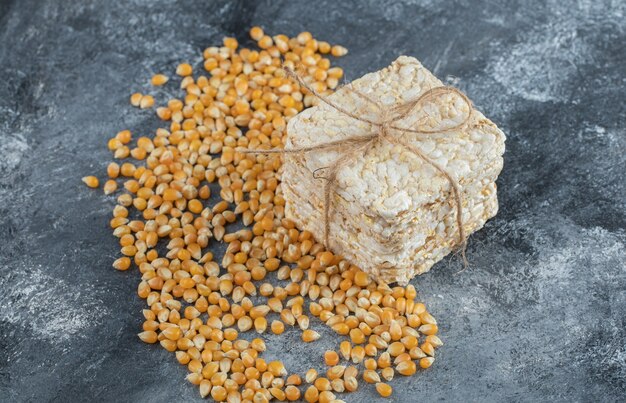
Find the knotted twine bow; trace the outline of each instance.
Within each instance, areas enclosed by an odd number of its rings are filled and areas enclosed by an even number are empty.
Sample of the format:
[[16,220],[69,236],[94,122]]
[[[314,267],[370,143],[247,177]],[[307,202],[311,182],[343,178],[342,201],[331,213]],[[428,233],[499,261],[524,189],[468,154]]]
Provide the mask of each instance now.
[[[473,107],[471,102],[465,94],[453,87],[443,86],[430,89],[416,99],[391,108],[385,108],[364,94],[348,86],[343,87],[377,108],[381,120],[375,121],[353,113],[318,93],[291,69],[283,67],[287,74],[315,97],[337,111],[355,120],[367,123],[378,129],[373,133],[362,136],[354,136],[311,146],[286,149],[256,150],[238,150],[246,154],[301,154],[341,147],[342,157],[336,160],[331,166],[317,169],[312,175],[317,179],[325,179],[323,188],[324,198],[324,245],[329,248],[331,193],[337,182],[337,174],[341,168],[349,164],[360,155],[365,155],[372,147],[384,141],[401,146],[408,150],[441,173],[451,185],[456,206],[456,219],[458,228],[460,249],[464,268],[468,265],[465,254],[466,244],[466,235],[463,227],[462,208],[462,197],[459,184],[455,178],[440,165],[429,157],[417,147],[401,138],[392,135],[391,130],[417,134],[425,137],[435,134],[443,134],[455,131],[464,131],[473,113]],[[416,129],[397,127],[394,122],[404,119],[419,106],[429,99],[445,94],[455,94],[467,104],[469,110],[466,118],[457,125],[444,129]],[[329,170],[326,177],[318,175],[318,170]]]

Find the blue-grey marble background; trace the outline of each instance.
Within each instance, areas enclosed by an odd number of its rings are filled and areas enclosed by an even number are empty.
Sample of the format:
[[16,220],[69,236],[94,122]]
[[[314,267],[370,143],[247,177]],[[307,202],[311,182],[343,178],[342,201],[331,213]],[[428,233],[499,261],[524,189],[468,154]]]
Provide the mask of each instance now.
[[[346,46],[351,52],[337,62],[350,80],[385,66],[401,54],[416,56],[440,78],[461,88],[508,136],[504,170],[499,179],[500,214],[469,240],[470,269],[458,276],[459,259],[449,257],[412,283],[439,322],[444,346],[438,352],[434,367],[415,376],[393,379],[393,402],[623,401],[626,390],[626,3],[620,0],[538,1],[409,0],[405,1],[122,1],[0,0],[0,352],[0,401],[128,401],[155,402],[200,400],[197,389],[185,381],[186,370],[166,350],[139,342],[144,301],[137,297],[138,270],[121,273],[111,269],[119,247],[108,226],[114,198],[86,188],[79,178],[92,173],[102,178],[111,155],[105,144],[118,130],[131,129],[135,135],[151,135],[160,123],[153,111],[131,108],[127,99],[135,90],[153,94],[159,104],[179,94],[177,78],[157,89],[148,85],[152,73],[163,72],[172,77],[176,64],[185,60],[201,66],[202,50],[230,34],[248,46],[247,30],[257,24],[271,34],[311,31],[317,38]],[[267,359],[282,357],[290,371],[303,371],[312,365],[321,369],[321,353],[338,342],[322,323],[312,323],[323,335],[319,342],[303,345],[297,329],[288,329],[282,337],[268,337]],[[353,402],[379,399],[372,385],[362,383],[357,393],[339,396]]]

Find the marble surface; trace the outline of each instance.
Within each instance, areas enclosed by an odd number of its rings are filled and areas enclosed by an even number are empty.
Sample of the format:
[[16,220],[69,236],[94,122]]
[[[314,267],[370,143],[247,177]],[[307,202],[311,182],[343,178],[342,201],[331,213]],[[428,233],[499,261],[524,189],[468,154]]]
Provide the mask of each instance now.
[[[107,226],[114,199],[86,188],[79,179],[86,174],[103,174],[110,158],[106,140],[122,128],[150,135],[159,124],[152,111],[140,111],[127,105],[131,91],[152,91],[160,103],[176,93],[176,79],[159,91],[149,87],[149,76],[157,71],[172,74],[178,61],[200,62],[203,48],[220,42],[223,35],[234,35],[245,43],[249,26],[262,25],[271,34],[311,31],[320,39],[345,45],[351,53],[337,62],[351,79],[384,66],[401,54],[416,56],[439,77],[463,89],[508,135],[504,170],[499,179],[500,214],[470,239],[471,268],[458,276],[459,261],[450,257],[414,281],[423,300],[438,319],[444,343],[434,367],[411,378],[396,377],[391,401],[620,401],[626,393],[626,130],[625,78],[626,4],[622,1],[398,1],[320,2],[124,1],[1,0],[0,5],[0,333],[0,401],[200,401],[197,389],[184,381],[186,372],[169,352],[139,342],[142,302],[135,294],[138,271],[120,273],[110,268],[118,247]],[[319,342],[303,346],[295,329],[278,338],[269,338],[266,358],[282,357],[291,371],[302,371],[321,362],[321,352],[336,342],[323,324],[314,325],[324,336]],[[341,397],[351,402],[379,399],[372,385]]]

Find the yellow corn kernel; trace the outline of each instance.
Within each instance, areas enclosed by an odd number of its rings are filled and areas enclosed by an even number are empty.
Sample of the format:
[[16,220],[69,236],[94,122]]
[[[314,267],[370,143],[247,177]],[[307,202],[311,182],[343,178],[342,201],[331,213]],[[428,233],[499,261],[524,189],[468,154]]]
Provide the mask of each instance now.
[[263,38],[264,34],[263,29],[257,26],[253,26],[250,30],[250,36],[253,40],[258,41],[262,38]]
[[103,190],[106,195],[113,193],[118,187],[117,183],[113,180],[109,180],[107,181],[106,181],[103,187]]
[[426,337],[425,342],[427,342],[433,346],[435,348],[441,347],[443,344],[443,343],[438,336],[434,335],[430,335]]
[[390,366],[391,364],[391,356],[389,352],[385,351],[378,358],[377,363],[379,368],[386,368]]
[[390,381],[393,379],[394,375],[394,369],[391,367],[386,367],[388,368],[384,368],[381,372],[381,375],[385,380]]
[[157,337],[157,333],[153,331],[145,331],[138,334],[138,335],[141,340],[146,343],[152,344],[156,343],[158,339]]
[[364,365],[366,369],[371,370],[376,370],[377,368],[377,363],[375,359],[371,358],[364,360]]
[[344,378],[344,383],[345,389],[349,392],[353,392],[357,390],[358,386],[358,382],[355,376],[349,376]]
[[347,324],[343,323],[337,323],[331,326],[331,328],[337,333],[341,335],[347,335],[350,331],[350,329]]
[[141,93],[133,93],[130,98],[130,102],[132,106],[139,107],[143,96]]
[[107,174],[110,178],[114,179],[118,177],[120,172],[120,167],[117,163],[113,162],[111,162],[107,167]]
[[257,43],[260,48],[263,49],[267,49],[273,45],[273,41],[272,38],[266,35],[265,35],[260,39],[259,39]]
[[93,188],[97,188],[99,185],[99,179],[94,176],[86,176],[82,178],[82,180],[88,187]]
[[376,371],[372,370],[366,369],[363,374],[363,379],[368,383],[377,383],[381,381],[380,377]]
[[192,66],[190,64],[186,63],[182,63],[177,66],[176,70],[176,74],[183,77],[189,76],[192,74],[193,70]]
[[311,385],[312,386],[309,386],[305,392],[304,397],[304,398],[307,402],[312,403],[317,402],[319,398],[319,392],[317,388],[315,386]]
[[340,352],[342,356],[345,360],[349,360],[350,358],[351,348],[352,350],[350,342],[346,340],[347,341],[342,341],[340,344]]
[[165,107],[159,107],[156,109],[156,113],[159,118],[165,121],[170,120],[172,117],[172,112],[169,108]]
[[331,52],[332,56],[336,57],[340,57],[345,55],[349,52],[348,51],[345,47],[338,45],[334,45],[333,47],[332,45]]
[[130,130],[124,130],[119,132],[118,132],[115,137],[117,139],[123,144],[126,144],[130,142],[132,138],[132,134],[131,134]]
[[310,369],[306,372],[305,377],[305,381],[308,383],[313,383],[317,377],[318,374],[316,370],[314,369]]
[[302,336],[302,340],[307,343],[312,342],[317,340],[321,337],[319,333],[315,331],[310,329],[307,329],[303,331]]
[[122,176],[128,177],[132,177],[136,169],[134,165],[130,163],[123,163],[120,169],[120,174],[121,172]]
[[335,67],[328,69],[327,73],[328,77],[333,78],[339,79],[343,77],[344,73],[342,68],[338,67]]
[[327,350],[324,354],[324,359],[326,364],[330,366],[334,366],[338,364],[339,360],[339,356],[336,352],[331,350]]
[[299,400],[301,395],[300,390],[296,387],[292,385],[288,385],[285,389],[285,396],[288,401],[295,401]]
[[357,344],[361,344],[365,342],[365,336],[361,330],[357,328],[355,328],[350,330],[350,336],[352,343]]
[[297,374],[291,374],[287,379],[285,383],[287,385],[300,385],[302,381],[300,376]]
[[434,348],[430,343],[426,342],[424,342],[420,347],[421,350],[426,354],[430,356],[434,356],[435,352]]
[[244,332],[245,332],[251,329],[253,325],[253,322],[251,318],[247,316],[242,316],[244,317],[239,318],[237,324],[239,331]]
[[162,74],[156,74],[152,76],[151,80],[151,84],[154,86],[161,86],[168,82],[169,78],[166,76]]
[[277,320],[273,320],[271,324],[271,330],[273,334],[279,335],[283,333],[284,331],[284,326],[283,322]]
[[212,398],[215,400],[219,402],[226,400],[228,393],[224,387],[219,385],[217,386],[213,386],[210,393]]
[[416,366],[415,362],[411,360],[406,360],[408,361],[403,361],[399,363],[396,367],[396,371],[402,375],[407,376],[409,376],[415,374],[416,370]]
[[235,50],[236,50],[238,46],[238,42],[235,38],[229,37],[225,37],[223,40],[223,42],[224,46],[230,49]]
[[118,138],[114,137],[109,140],[107,144],[109,150],[114,151],[115,151],[123,147],[123,144]]
[[385,383],[380,382],[376,384],[376,390],[379,394],[382,397],[386,397],[384,398],[391,396],[392,392],[392,387],[389,385]]
[[355,346],[351,351],[351,358],[352,362],[356,364],[362,362],[365,356],[365,352],[363,347],[361,346]]
[[335,365],[337,366],[332,366],[327,372],[327,378],[332,381],[333,380],[338,379],[342,377],[345,371],[346,367],[341,365]]
[[432,357],[425,357],[421,359],[420,358],[419,364],[421,368],[426,369],[430,367],[434,361],[434,358]]
[[416,360],[419,359],[426,357],[426,354],[418,347],[414,347],[410,349],[409,354],[411,358]]
[[152,107],[154,104],[154,100],[153,96],[149,95],[143,95],[140,101],[139,107],[142,109],[146,109]]
[[276,377],[280,377],[288,375],[287,374],[287,372],[282,362],[278,361],[272,361],[267,365],[267,369],[270,373]]
[[318,43],[318,49],[321,54],[327,54],[331,51],[331,47],[329,43],[328,42],[320,41]]
[[130,266],[131,260],[127,257],[123,257],[119,258],[113,262],[113,267],[118,270],[123,271],[127,270]]
[[183,334],[181,329],[177,326],[172,326],[163,330],[162,333],[166,338],[170,340],[175,341],[181,338]]
[[406,349],[404,345],[400,342],[394,342],[389,345],[387,351],[392,357],[396,357],[401,354],[405,352]]
[[251,341],[250,346],[253,349],[258,352],[262,352],[266,350],[266,346],[265,342],[261,339],[260,338],[256,338]]
[[327,391],[331,390],[331,386],[330,382],[327,378],[321,377],[319,377],[315,380],[314,385],[318,390],[319,391]]
[[206,398],[209,394],[212,388],[212,386],[209,380],[205,379],[204,379],[200,381],[199,387],[199,391],[202,398]]
[[257,317],[254,321],[254,326],[255,330],[259,333],[263,333],[266,331],[267,327],[267,321],[265,317]]
[[419,315],[420,318],[422,323],[425,324],[431,324],[436,325],[437,323],[436,319],[429,313],[430,312],[425,311],[420,314]]
[[369,277],[366,273],[362,271],[358,271],[354,276],[354,281],[356,285],[362,287],[366,287],[370,282]]
[[423,324],[425,325],[421,325],[418,329],[418,331],[426,335],[434,335],[438,332],[438,328],[436,324]]

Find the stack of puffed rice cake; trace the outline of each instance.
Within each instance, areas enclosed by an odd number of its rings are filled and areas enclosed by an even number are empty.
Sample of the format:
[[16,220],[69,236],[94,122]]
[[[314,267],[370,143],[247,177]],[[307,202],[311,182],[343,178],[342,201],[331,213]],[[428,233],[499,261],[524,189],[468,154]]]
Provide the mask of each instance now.
[[[338,172],[336,185],[331,193],[330,228],[330,248],[379,280],[404,284],[416,275],[428,271],[434,264],[452,251],[459,241],[455,204],[450,183],[442,174],[403,147],[383,141]],[[475,109],[464,134],[460,131],[425,135],[395,131],[391,135],[404,137],[455,177],[462,190],[464,228],[467,235],[483,227],[486,221],[497,213],[498,205],[495,181],[502,168],[505,136],[490,120]],[[300,229],[311,231],[320,243],[324,238],[323,199],[323,179],[314,179],[314,172],[320,168],[331,166],[336,159],[346,158],[340,148],[286,156],[281,186],[286,200],[286,216],[295,221]],[[387,68],[364,76],[350,84],[353,88],[387,108],[415,99],[428,90],[444,85],[414,58],[401,56]],[[286,148],[303,147],[375,132],[373,125],[350,118],[323,103],[305,110],[289,122]],[[457,95],[446,94],[424,104],[394,125],[407,128],[434,129],[449,128],[463,121],[469,113],[468,105]],[[376,107],[344,88],[329,96],[334,103],[376,122],[380,114]]]

